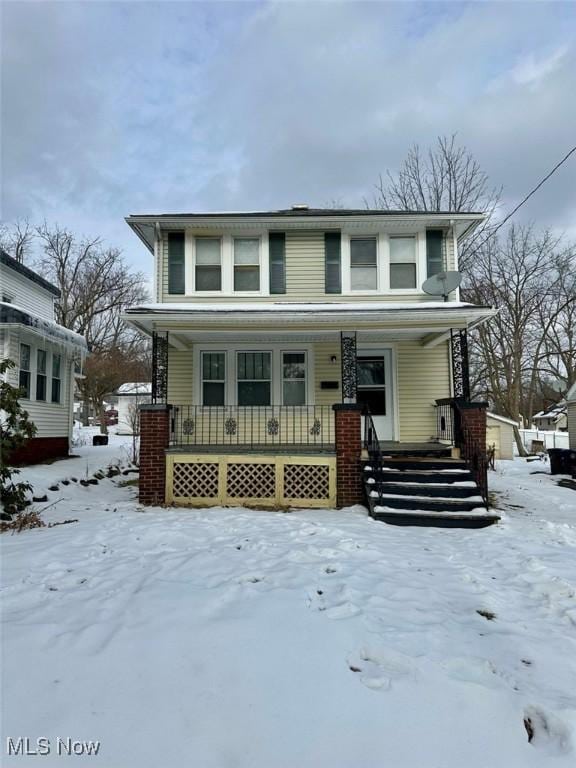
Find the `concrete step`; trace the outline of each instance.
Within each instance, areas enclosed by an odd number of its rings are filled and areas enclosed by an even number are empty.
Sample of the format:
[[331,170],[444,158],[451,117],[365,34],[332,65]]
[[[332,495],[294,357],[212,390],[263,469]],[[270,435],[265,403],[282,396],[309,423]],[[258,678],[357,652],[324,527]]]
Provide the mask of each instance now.
[[418,482],[411,483],[405,482],[388,482],[378,481],[366,484],[371,493],[376,492],[380,494],[386,494],[410,496],[452,498],[461,498],[476,497],[480,494],[476,483],[470,480],[465,482],[465,484],[428,483]]
[[369,497],[371,505],[403,510],[416,510],[430,512],[448,513],[457,512],[469,512],[479,509],[486,510],[483,500],[480,495],[463,499],[459,498],[416,496],[382,494],[372,495],[371,492]]

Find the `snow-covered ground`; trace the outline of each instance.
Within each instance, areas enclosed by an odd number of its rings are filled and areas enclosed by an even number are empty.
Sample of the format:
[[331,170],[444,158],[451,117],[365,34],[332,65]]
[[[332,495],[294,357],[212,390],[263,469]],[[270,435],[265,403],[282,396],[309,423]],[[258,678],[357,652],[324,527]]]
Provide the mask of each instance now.
[[[59,765],[63,758],[54,753],[57,738],[100,741],[99,754],[80,761],[105,768],[193,767],[206,768],[561,768],[576,764],[576,491],[558,486],[543,463],[502,462],[490,478],[505,516],[499,525],[476,531],[392,527],[370,520],[361,507],[340,511],[299,511],[288,514],[238,509],[190,510],[142,509],[123,476],[87,488],[72,484],[48,495],[62,500],[44,513],[47,520],[79,519],[78,523],[2,536],[2,766]],[[52,754],[41,759],[5,755],[7,737],[51,738]],[[64,464],[92,459],[98,449],[81,448],[82,459],[44,466],[46,484],[65,477]],[[534,734],[529,744],[525,721]],[[38,467],[29,471],[38,483]]]

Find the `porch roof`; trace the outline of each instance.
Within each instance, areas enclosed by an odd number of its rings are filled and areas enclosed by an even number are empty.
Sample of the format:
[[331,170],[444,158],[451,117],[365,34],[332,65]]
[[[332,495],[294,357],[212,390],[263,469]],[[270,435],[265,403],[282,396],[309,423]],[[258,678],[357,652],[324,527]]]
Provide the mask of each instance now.
[[123,317],[126,321],[143,332],[150,334],[154,331],[167,331],[187,336],[212,332],[221,333],[303,333],[324,336],[350,330],[378,333],[397,333],[404,336],[408,334],[415,338],[426,338],[431,335],[430,343],[442,340],[441,336],[452,328],[471,328],[487,320],[497,312],[494,308],[461,302],[426,302],[366,302],[362,303],[330,302],[292,303],[287,302],[245,303],[168,303],[146,304],[130,308]]

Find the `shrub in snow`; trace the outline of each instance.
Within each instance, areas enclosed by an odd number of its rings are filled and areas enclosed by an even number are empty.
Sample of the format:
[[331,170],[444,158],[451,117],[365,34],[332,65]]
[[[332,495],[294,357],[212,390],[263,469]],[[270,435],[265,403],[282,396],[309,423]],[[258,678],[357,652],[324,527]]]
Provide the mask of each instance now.
[[11,360],[1,360],[0,365],[0,500],[4,511],[0,514],[3,520],[9,519],[15,513],[24,509],[28,503],[26,497],[27,492],[31,490],[31,484],[24,482],[14,482],[14,476],[18,474],[19,470],[7,465],[12,454],[36,433],[36,426],[28,419],[28,413],[21,406],[18,400],[21,391],[2,378],[3,373],[16,366]]

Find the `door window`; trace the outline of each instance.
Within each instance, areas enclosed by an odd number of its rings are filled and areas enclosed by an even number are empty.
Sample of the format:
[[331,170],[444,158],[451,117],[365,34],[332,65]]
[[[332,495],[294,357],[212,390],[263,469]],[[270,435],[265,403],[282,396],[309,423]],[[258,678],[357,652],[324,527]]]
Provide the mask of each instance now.
[[384,358],[381,356],[373,356],[371,357],[361,357],[357,359],[357,399],[358,403],[367,406],[373,416],[382,416],[386,415],[386,389],[385,366]]

